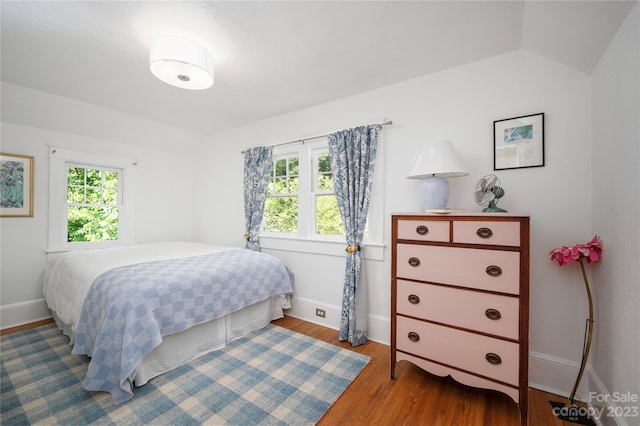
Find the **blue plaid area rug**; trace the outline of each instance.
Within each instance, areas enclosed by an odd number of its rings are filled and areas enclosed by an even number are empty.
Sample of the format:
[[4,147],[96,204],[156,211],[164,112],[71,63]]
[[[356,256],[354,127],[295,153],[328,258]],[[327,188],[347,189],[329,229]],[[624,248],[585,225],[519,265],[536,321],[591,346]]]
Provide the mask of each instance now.
[[115,407],[109,393],[89,392],[80,387],[89,363],[86,356],[71,355],[67,337],[63,336],[54,323],[14,334],[2,336],[0,347],[1,372],[0,423],[6,425],[44,424],[51,425],[117,424],[128,425],[144,424],[163,425],[241,425],[274,424],[308,425],[318,421],[368,363],[369,357],[272,325],[232,342],[224,349],[203,356],[179,368],[153,379],[143,386],[134,389],[134,398]]

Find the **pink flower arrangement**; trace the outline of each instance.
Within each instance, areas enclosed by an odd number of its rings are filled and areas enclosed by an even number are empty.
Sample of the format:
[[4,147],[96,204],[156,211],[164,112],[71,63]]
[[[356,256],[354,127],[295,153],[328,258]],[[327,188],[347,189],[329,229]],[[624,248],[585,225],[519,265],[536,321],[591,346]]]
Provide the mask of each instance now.
[[599,236],[597,234],[592,240],[585,244],[578,244],[572,247],[563,246],[553,250],[549,253],[552,261],[558,261],[559,265],[562,266],[573,261],[582,261],[584,258],[588,263],[593,262],[597,262],[601,256],[602,248],[602,244]]
[[589,353],[592,337],[594,320],[593,319],[593,306],[591,293],[583,260],[586,260],[587,263],[596,262],[600,259],[602,250],[602,244],[599,236],[597,234],[592,240],[585,244],[578,244],[572,247],[563,246],[555,249],[549,253],[552,261],[557,261],[561,267],[573,261],[578,261],[580,265],[587,294],[589,309],[589,317],[587,320],[587,331],[585,334],[585,341],[581,365],[577,378],[570,396],[571,405],[573,405],[576,392],[585,368]]

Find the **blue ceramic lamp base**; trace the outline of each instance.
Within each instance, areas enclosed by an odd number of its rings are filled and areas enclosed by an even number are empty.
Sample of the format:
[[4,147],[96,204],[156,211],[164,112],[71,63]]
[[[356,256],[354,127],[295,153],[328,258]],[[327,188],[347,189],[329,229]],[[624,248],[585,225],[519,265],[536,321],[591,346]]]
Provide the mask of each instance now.
[[422,210],[425,211],[435,209],[445,209],[447,204],[449,191],[449,184],[446,178],[434,176],[429,176],[420,180],[418,186]]

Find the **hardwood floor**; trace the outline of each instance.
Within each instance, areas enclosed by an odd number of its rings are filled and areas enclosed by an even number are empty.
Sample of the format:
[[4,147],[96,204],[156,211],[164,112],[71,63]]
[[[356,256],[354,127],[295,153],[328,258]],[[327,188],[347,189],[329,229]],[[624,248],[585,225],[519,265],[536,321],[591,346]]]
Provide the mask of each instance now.
[[[290,317],[273,321],[274,324],[371,357],[371,361],[317,424],[326,426],[341,425],[381,425],[476,426],[515,426],[520,424],[518,406],[506,395],[493,391],[480,390],[461,385],[451,379],[434,376],[407,362],[398,363],[396,380],[390,380],[390,355],[388,346],[374,342],[356,347],[338,340],[337,331]],[[549,400],[567,402],[567,398],[530,388],[529,425],[534,426],[567,426],[576,424],[560,420],[554,415]]]
[[31,323],[5,329],[0,330],[0,336],[18,332],[32,328],[52,323],[54,322],[53,318],[49,318],[51,319],[47,319]]
[[[344,348],[368,355],[371,361],[317,424],[321,426],[371,425],[392,426],[406,425],[445,426],[519,426],[519,412],[515,403],[507,396],[498,392],[475,389],[461,385],[451,379],[434,376],[407,362],[398,363],[396,380],[390,380],[390,355],[388,346],[374,342],[356,347],[338,340],[337,331],[288,316],[272,322],[274,324]],[[567,398],[530,388],[529,398],[529,425],[534,426],[572,426],[576,423],[564,422],[555,417],[549,401],[569,402]],[[32,324],[1,330],[0,336],[53,322],[53,320],[44,320]]]

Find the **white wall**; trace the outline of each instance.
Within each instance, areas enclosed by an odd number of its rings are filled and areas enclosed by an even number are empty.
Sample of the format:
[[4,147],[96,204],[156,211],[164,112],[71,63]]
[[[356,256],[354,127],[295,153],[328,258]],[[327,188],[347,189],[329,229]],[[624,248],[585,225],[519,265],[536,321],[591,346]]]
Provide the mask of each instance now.
[[[185,148],[198,145],[202,141],[176,128],[165,132],[183,142],[186,153],[168,152],[148,148],[165,126],[152,126],[150,122],[88,105],[78,105],[70,100],[3,83],[2,103],[3,119],[0,136],[2,152],[34,156],[34,216],[30,218],[0,218],[1,245],[0,260],[0,327],[5,328],[51,316],[42,298],[42,277],[47,257],[48,215],[48,145],[115,156],[137,160],[135,234],[136,242],[193,239],[194,157]],[[64,110],[74,118],[65,117],[66,122],[95,123],[96,127],[87,132],[82,131],[85,124],[69,124],[69,134],[39,127],[51,127],[45,113],[48,108],[53,116],[64,115]],[[139,146],[115,142],[127,127],[136,135]],[[34,110],[34,115],[25,114],[20,119],[20,124],[4,121],[14,119],[16,109]],[[70,132],[89,133],[106,137],[102,139]],[[164,149],[171,148],[166,139],[159,142]],[[121,127],[118,131],[112,130],[112,126]]]
[[[621,27],[602,58],[592,77],[592,121],[593,125],[592,188],[593,196],[592,209],[593,219],[592,232],[601,235],[603,242],[603,258],[599,264],[590,266],[594,277],[593,290],[596,302],[595,343],[592,351],[594,370],[594,390],[603,395],[629,393],[638,397],[640,393],[640,263],[637,258],[640,251],[640,21],[640,6],[636,4]],[[639,424],[639,417],[621,416],[618,424]],[[638,402],[613,401],[623,410],[638,406]],[[605,417],[605,424],[614,424],[613,418]]]
[[[590,100],[589,77],[525,51],[511,53],[439,73],[381,88],[232,130],[216,137],[205,155],[198,157],[198,181],[204,185],[199,192],[215,194],[211,197],[200,197],[196,202],[196,226],[203,240],[241,246],[244,227],[242,196],[242,149],[257,145],[278,143],[390,118],[395,124],[383,130],[385,219],[385,260],[367,262],[370,317],[370,338],[388,343],[390,306],[389,222],[391,212],[419,210],[415,181],[404,178],[411,159],[423,142],[445,138],[453,141],[470,172],[469,176],[450,180],[451,185],[449,206],[480,212],[472,197],[473,186],[480,177],[493,172],[493,121],[522,115],[545,112],[546,167],[497,172],[507,193],[499,205],[511,211],[531,213],[531,382],[557,392],[569,393],[579,364],[586,304],[582,302],[584,291],[577,271],[559,267],[549,260],[548,252],[559,245],[589,240],[592,236],[590,176],[591,172]],[[337,312],[341,302],[343,258],[287,252],[278,252],[296,274],[296,296],[294,314],[315,322],[314,306],[327,307],[330,314],[324,323],[334,327],[338,325]]]

